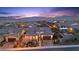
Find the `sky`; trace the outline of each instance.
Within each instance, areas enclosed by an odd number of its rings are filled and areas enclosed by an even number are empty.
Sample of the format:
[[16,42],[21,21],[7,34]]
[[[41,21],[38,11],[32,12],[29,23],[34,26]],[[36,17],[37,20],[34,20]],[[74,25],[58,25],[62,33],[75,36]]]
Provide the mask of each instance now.
[[16,18],[23,17],[32,17],[36,16],[49,17],[63,16],[72,16],[79,15],[79,8],[77,7],[0,7],[0,17],[14,16],[18,17]]

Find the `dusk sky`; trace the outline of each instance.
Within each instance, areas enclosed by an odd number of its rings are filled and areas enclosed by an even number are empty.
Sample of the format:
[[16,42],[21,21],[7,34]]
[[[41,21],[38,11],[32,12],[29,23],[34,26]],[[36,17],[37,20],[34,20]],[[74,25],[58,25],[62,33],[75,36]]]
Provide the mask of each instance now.
[[70,16],[79,15],[79,8],[77,7],[0,7],[0,18],[2,16],[6,17],[7,16],[14,16],[23,17],[27,17],[40,16],[49,17],[62,16]]

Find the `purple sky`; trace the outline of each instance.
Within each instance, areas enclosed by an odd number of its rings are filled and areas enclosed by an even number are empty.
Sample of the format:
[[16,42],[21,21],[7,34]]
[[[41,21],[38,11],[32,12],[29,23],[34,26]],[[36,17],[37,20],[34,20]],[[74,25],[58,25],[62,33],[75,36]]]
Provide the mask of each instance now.
[[49,17],[62,16],[70,16],[79,15],[79,8],[77,7],[0,7],[0,17],[3,16],[3,17],[10,16],[24,17],[28,17],[39,16]]

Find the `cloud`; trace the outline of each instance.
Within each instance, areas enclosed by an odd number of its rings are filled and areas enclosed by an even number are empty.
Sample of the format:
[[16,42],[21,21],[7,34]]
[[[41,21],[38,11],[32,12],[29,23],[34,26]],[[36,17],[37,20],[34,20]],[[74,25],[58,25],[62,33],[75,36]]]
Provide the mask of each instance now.
[[[55,16],[74,16],[74,15],[79,15],[79,10],[78,9],[77,10],[72,8],[71,9],[67,9],[65,8],[65,9],[59,9],[59,10],[58,9],[53,9],[53,10],[51,10],[48,12],[47,13],[41,13],[40,16],[46,16],[46,17],[55,17]],[[72,10],[71,10],[72,9]]]
[[12,13],[6,12],[1,12],[0,10],[0,17],[3,17],[14,16]]
[[7,15],[8,15],[12,13],[4,12],[0,12],[0,14]]
[[51,13],[55,14],[56,12],[56,14],[65,15],[79,15],[79,8],[77,7],[59,7],[52,9],[48,12]]

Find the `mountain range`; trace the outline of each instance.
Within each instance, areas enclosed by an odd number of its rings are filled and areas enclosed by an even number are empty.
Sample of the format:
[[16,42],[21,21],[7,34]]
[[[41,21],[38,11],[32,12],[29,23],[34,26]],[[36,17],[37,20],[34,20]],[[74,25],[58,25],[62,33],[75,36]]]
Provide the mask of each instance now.
[[49,20],[47,21],[56,20],[69,20],[67,21],[71,20],[69,21],[74,20],[79,20],[79,16],[60,16],[52,18],[53,17],[30,17],[18,18],[14,17],[16,16],[12,16],[10,17],[0,17],[0,23],[1,21],[4,22],[9,22],[7,21],[11,22],[24,21],[28,22],[29,21],[38,21]]

